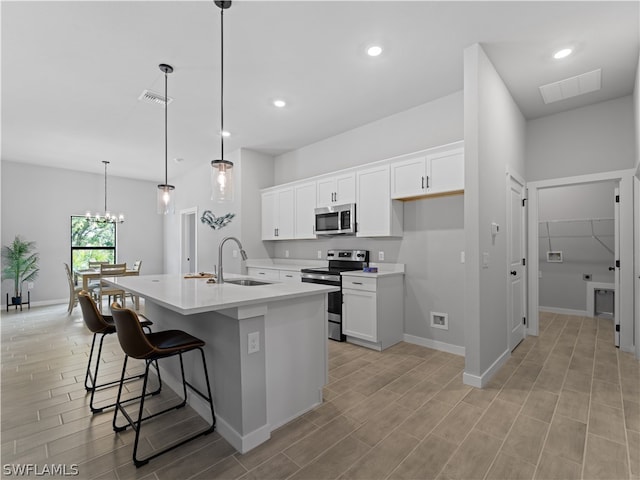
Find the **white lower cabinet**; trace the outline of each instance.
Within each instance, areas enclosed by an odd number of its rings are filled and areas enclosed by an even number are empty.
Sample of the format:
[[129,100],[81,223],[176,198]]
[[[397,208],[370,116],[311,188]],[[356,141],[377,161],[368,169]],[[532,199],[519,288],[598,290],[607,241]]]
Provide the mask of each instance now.
[[301,272],[298,270],[279,270],[279,280],[282,282],[301,283]]
[[342,331],[347,337],[347,341],[380,351],[402,341],[403,337],[404,313],[403,275],[374,276],[348,275],[344,274],[342,278],[342,293],[343,297],[342,314]]
[[247,275],[255,278],[260,279],[271,281],[279,281],[280,279],[279,271],[274,269],[261,268],[253,267],[248,267],[247,270]]

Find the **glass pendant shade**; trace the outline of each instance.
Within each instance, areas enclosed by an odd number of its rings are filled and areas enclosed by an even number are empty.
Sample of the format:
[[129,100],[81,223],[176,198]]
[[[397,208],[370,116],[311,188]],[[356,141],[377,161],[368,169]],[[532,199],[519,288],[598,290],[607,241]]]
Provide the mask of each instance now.
[[233,164],[231,161],[223,160],[214,160],[210,162],[212,167],[211,176],[211,180],[212,194],[211,199],[219,203],[226,202],[232,202],[234,197],[234,185]]
[[175,188],[173,185],[159,184],[157,192],[157,214],[171,214],[175,213]]

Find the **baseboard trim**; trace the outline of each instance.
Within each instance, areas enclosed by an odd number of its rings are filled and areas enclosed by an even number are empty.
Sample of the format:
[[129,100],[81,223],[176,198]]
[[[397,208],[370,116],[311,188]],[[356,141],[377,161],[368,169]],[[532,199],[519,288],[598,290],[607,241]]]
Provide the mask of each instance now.
[[586,310],[579,310],[556,307],[539,306],[539,311],[542,312],[561,314],[579,316],[593,316],[588,314]]
[[463,347],[435,340],[408,334],[404,334],[403,339],[405,342],[418,345],[429,348],[450,353],[461,356],[465,357],[465,347]]
[[488,384],[491,379],[510,357],[510,351],[507,349],[493,363],[486,371],[479,376],[464,372],[463,375],[463,383],[478,388],[484,388]]

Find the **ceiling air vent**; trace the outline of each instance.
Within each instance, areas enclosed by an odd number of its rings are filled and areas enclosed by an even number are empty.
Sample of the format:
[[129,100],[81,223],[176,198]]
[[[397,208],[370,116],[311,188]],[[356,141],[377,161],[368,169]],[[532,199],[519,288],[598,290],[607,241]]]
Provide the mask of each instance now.
[[572,77],[556,82],[541,86],[539,88],[545,104],[551,103],[591,92],[601,89],[601,68],[593,71]]
[[[165,99],[164,95],[150,91],[151,90],[144,90],[137,100],[139,100],[147,103],[151,103],[155,104],[164,105]],[[171,104],[174,98],[168,97],[166,98],[168,99],[167,104]]]

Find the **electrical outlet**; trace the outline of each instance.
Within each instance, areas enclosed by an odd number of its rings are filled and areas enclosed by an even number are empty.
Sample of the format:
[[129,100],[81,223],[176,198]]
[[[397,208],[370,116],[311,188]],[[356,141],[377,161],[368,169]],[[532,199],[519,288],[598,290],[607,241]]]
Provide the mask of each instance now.
[[289,250],[285,250],[285,258],[289,258]]
[[257,353],[260,349],[260,339],[259,332],[253,332],[248,334],[248,354]]
[[378,260],[380,261],[384,261],[384,251],[379,251],[378,254]]
[[238,256],[238,250],[233,248],[232,253],[233,258],[237,258]]
[[319,250],[317,252],[317,258],[320,259],[322,258],[322,252],[323,251]]
[[34,282],[28,282],[28,289],[31,290],[34,288]]
[[461,251],[460,254],[460,263],[464,264],[465,262],[465,251]]

